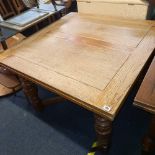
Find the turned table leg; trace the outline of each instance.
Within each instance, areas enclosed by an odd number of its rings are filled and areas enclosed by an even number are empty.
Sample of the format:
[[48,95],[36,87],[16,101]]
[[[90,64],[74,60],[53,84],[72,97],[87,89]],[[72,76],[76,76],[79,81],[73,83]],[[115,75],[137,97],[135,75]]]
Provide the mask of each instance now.
[[153,116],[150,124],[149,129],[143,140],[142,144],[143,148],[142,147],[143,151],[147,152],[151,152],[155,150],[155,116]]
[[21,81],[23,89],[25,95],[28,99],[29,101],[37,111],[39,111],[43,110],[43,107],[42,102],[38,95],[38,90],[36,85],[30,81],[23,78],[21,78]]
[[100,115],[95,115],[95,127],[97,139],[97,146],[98,148],[104,150],[108,150],[106,149],[110,146],[109,145],[111,138],[112,126],[112,122],[103,117],[99,116]]
[[43,100],[40,99],[38,95],[38,89],[36,85],[30,81],[25,79],[26,78],[20,78],[22,85],[24,93],[28,100],[37,111],[41,111],[46,107],[52,104],[60,103],[61,102],[65,101],[65,99],[59,96],[57,96]]

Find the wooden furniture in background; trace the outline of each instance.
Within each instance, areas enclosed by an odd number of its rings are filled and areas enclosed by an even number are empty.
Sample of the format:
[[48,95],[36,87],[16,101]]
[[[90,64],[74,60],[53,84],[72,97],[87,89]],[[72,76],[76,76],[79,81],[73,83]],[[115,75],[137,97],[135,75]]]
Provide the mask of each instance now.
[[[21,34],[19,33],[15,35],[10,38],[9,38],[6,40],[7,48],[12,48],[10,47],[14,46],[20,42],[24,39],[26,38]],[[0,50],[2,53],[3,49],[1,43],[0,46]]]
[[[152,54],[155,46],[155,22],[142,20],[124,20],[120,18],[112,18],[100,16],[84,15],[74,13],[70,13],[56,22],[30,37],[15,47],[0,55],[0,64],[10,69],[26,80],[23,80],[24,91],[27,92],[32,88],[31,94],[27,94],[32,103],[40,105],[40,100],[38,96],[36,87],[32,86],[32,82],[38,84],[55,93],[93,112],[95,116],[95,127],[98,139],[98,148],[106,149],[109,145],[112,128],[112,123],[124,102],[135,81]],[[29,87],[26,87],[27,83]]]
[[152,118],[148,132],[144,138],[143,141],[143,150],[146,152],[153,152],[151,151],[155,150],[155,58],[154,58],[148,70],[144,79],[136,96],[134,101],[134,105],[140,108],[145,110],[146,111],[151,113],[152,114],[153,114]]
[[35,6],[32,10],[28,10],[23,13],[22,13],[16,17],[12,17],[11,19],[8,19],[14,21],[13,19],[15,19],[16,20],[18,16],[18,20],[16,21],[21,21],[22,24],[23,19],[22,21],[22,17],[23,15],[25,19],[25,17],[24,13],[25,14],[29,13],[29,16],[34,14],[38,13],[38,15],[41,15],[41,11],[43,15],[44,13],[44,15],[39,18],[34,19],[36,20],[31,20],[31,22],[28,22],[28,23],[21,26],[20,24],[13,24],[8,21],[7,20],[1,23],[0,24],[2,27],[6,27],[17,30],[20,32],[21,32],[33,26],[37,26],[38,28],[36,28],[37,32],[39,30],[38,24],[42,22],[43,21],[48,20],[49,24],[50,23],[55,20],[55,15],[58,14],[59,14],[59,19],[61,16],[61,11],[62,11],[66,8],[63,6],[57,6],[57,10],[56,12],[52,4],[40,4],[39,8],[41,9],[40,13],[37,12],[36,8]]
[[15,15],[16,14],[14,10],[10,1],[11,0],[0,0],[0,13],[4,19],[8,18]]
[[144,79],[136,96],[135,100],[134,105],[138,105],[136,106],[140,107],[145,110],[154,114],[155,114],[155,58],[154,58],[151,65],[150,66]]
[[[55,1],[56,4],[58,5],[65,5],[66,6],[66,8],[69,8],[71,5],[72,4],[72,0],[53,0],[53,1]],[[51,0],[52,1],[52,0]]]
[[22,12],[26,9],[26,7],[22,1],[23,0],[12,0],[12,3],[15,10],[16,14],[20,14]]
[[[0,13],[4,19],[7,19],[8,18],[16,15],[19,14],[27,9],[27,7],[22,0],[0,0]],[[69,8],[71,6],[72,2],[72,0],[49,0],[49,3],[51,3],[51,2],[56,5],[57,5],[56,8],[58,7],[58,11],[60,8],[57,6],[66,6],[64,7]],[[25,3],[27,4],[27,0]],[[53,10],[52,8],[51,12]],[[42,4],[41,2],[40,4]]]
[[105,15],[119,17],[135,19],[146,19],[148,9],[148,5],[147,1],[137,0],[77,0],[78,10],[79,13],[86,13],[96,15]]
[[[20,89],[21,89],[21,84],[17,76],[11,72],[7,69],[1,66],[0,67],[0,97],[7,95],[8,95],[17,91]],[[14,46],[20,42],[25,38],[22,34],[18,34],[6,40],[7,48],[10,48]],[[0,52],[6,52],[3,49],[2,45],[0,43]]]
[[155,6],[155,0],[149,0],[149,3],[154,6]]

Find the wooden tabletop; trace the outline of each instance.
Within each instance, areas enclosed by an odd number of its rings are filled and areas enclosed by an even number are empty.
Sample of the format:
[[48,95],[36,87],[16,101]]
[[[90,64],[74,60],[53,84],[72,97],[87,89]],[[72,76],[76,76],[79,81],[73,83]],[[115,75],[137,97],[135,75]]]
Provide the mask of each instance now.
[[120,108],[131,87],[148,59],[152,53],[155,46],[155,22],[148,21],[126,20],[118,19],[110,17],[84,15],[75,13],[71,13],[24,41],[22,43],[0,55],[1,64],[11,69],[22,76],[26,77],[34,82],[43,86],[49,90],[55,92],[60,95],[87,109],[92,111],[111,120],[113,120]]
[[135,105],[151,113],[155,114],[155,56],[150,66],[142,83],[136,96],[134,101],[134,105]]

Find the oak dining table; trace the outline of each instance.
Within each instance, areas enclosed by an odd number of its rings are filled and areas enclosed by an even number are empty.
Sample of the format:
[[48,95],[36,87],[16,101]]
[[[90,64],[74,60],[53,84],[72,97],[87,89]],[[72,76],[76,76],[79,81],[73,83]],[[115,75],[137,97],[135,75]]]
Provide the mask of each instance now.
[[43,107],[41,99],[39,98],[35,84],[42,86],[48,90],[57,94],[63,98],[67,99],[80,106],[94,113],[96,136],[97,134],[98,145],[100,148],[107,149],[109,145],[112,129],[112,123],[117,115],[136,80],[144,67],[148,62],[150,58],[154,53],[155,43],[155,21],[139,20],[134,20],[103,16],[95,16],[87,14],[70,13],[58,21],[33,35],[14,47],[0,54],[0,64],[19,75],[23,84],[23,89],[26,95],[33,105],[39,109]]

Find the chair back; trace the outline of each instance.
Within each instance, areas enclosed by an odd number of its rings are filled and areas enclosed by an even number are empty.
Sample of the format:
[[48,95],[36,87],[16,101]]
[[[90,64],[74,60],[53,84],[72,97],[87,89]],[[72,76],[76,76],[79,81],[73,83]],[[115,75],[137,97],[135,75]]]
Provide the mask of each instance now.
[[26,8],[26,7],[23,2],[22,0],[12,0],[13,6],[17,14],[19,14],[25,10]]
[[40,0],[22,0],[26,7],[31,8],[37,5],[38,5],[39,1]]
[[72,2],[72,0],[50,0],[53,1],[58,5],[65,5],[67,9],[68,8],[71,6]]
[[6,19],[10,17],[15,15],[16,14],[11,4],[10,0],[0,0],[0,13],[4,20],[5,19]]

